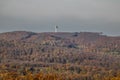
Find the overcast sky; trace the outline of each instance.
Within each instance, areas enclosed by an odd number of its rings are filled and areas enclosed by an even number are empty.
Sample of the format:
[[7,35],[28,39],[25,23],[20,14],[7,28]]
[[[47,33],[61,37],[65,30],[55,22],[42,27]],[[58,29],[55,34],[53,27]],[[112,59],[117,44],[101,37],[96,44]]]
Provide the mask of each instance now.
[[57,25],[59,26],[59,31],[72,32],[79,32],[83,31],[96,32],[102,32],[105,34],[111,35],[115,35],[120,36],[120,0],[0,0],[0,32],[16,31],[20,31],[22,30],[26,31],[41,32],[50,32],[54,31],[54,26]]

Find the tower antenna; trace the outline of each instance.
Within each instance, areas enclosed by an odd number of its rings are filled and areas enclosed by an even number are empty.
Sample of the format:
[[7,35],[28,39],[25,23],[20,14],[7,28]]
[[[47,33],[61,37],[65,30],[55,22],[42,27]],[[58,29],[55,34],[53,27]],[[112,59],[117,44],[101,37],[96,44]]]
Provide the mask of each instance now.
[[58,26],[55,26],[55,32],[58,32]]

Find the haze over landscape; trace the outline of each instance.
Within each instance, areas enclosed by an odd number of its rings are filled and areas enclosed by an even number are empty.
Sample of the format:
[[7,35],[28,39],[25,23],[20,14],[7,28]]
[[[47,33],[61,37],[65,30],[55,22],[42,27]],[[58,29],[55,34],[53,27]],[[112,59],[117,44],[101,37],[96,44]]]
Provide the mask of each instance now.
[[0,0],[0,33],[3,32],[16,31],[20,30],[19,31],[23,30],[24,31],[43,32],[50,32],[54,31],[54,26],[57,25],[59,26],[59,31],[64,32],[78,32],[82,31],[82,32],[86,31],[91,32],[103,32],[104,34],[111,35],[119,36],[120,32],[120,15],[119,17],[120,11],[120,0]]
[[120,80],[120,0],[0,0],[0,80]]

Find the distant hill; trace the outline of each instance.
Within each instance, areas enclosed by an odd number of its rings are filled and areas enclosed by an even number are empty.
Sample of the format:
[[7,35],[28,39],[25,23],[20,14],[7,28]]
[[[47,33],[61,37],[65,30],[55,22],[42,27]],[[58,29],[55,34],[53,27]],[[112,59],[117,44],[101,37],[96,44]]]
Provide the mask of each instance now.
[[[78,32],[73,33],[63,32],[53,33],[55,32],[42,33],[38,33],[22,31],[13,31],[15,32],[11,32],[1,33],[0,36],[0,50],[1,62],[4,60],[8,62],[10,62],[17,59],[21,61],[21,59],[23,59],[22,61],[41,61],[40,57],[44,55],[45,54],[50,54],[50,55],[54,54],[58,55],[60,54],[64,54],[66,55],[72,53],[75,55],[78,53],[93,53],[98,54],[96,53],[103,54],[101,53],[116,54],[120,54],[120,37],[113,37],[100,34],[102,33],[86,32],[82,32],[78,33]],[[40,56],[37,56],[38,55]],[[3,56],[5,57],[2,57]],[[48,61],[49,63],[49,60]]]

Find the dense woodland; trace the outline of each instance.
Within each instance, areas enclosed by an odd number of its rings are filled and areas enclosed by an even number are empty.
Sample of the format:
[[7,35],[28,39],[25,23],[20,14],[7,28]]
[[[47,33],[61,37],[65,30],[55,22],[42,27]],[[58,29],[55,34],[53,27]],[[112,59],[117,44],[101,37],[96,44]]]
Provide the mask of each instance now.
[[11,32],[1,33],[0,36],[0,80],[120,80],[120,36],[115,37],[103,35],[102,33],[84,32],[78,32],[72,33],[60,32],[54,33],[50,32],[44,33],[38,33],[22,31],[14,31],[16,32]]

